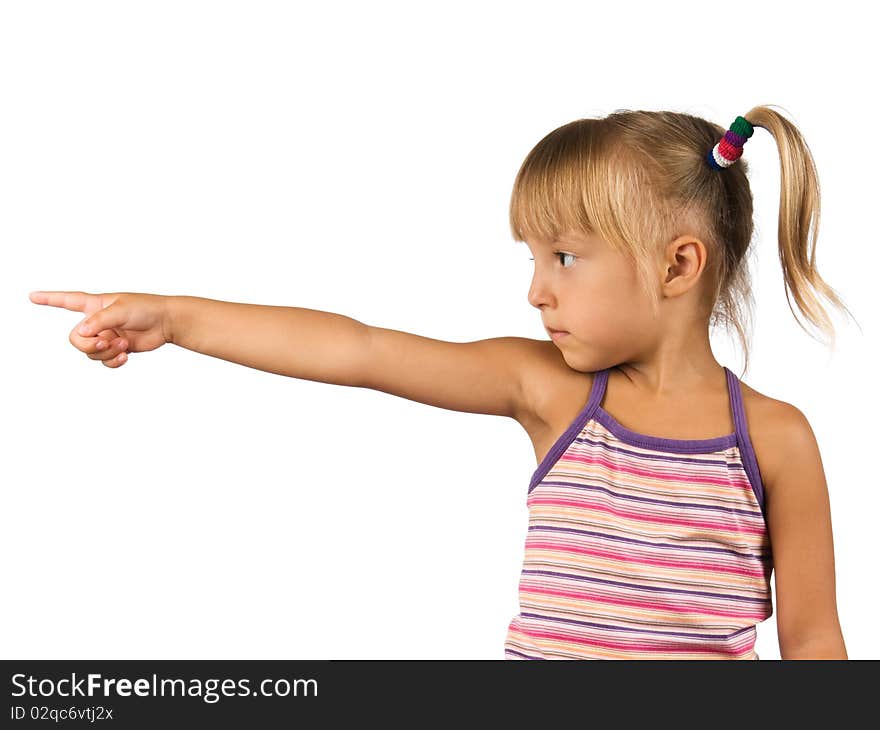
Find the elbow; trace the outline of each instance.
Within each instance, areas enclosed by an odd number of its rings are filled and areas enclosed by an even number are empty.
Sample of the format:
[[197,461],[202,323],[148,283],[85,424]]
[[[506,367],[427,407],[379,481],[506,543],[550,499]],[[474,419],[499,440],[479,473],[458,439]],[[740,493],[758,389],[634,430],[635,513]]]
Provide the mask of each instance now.
[[847,660],[848,656],[842,634],[839,629],[825,633],[812,634],[793,640],[789,640],[784,643],[780,642],[781,659],[786,660],[808,659],[831,660]]

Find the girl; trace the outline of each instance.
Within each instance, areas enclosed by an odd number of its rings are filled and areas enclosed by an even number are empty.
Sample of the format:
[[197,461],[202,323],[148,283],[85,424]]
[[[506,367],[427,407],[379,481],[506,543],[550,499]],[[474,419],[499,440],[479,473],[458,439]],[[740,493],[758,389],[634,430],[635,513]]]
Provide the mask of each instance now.
[[503,653],[510,659],[755,659],[756,625],[774,613],[769,579],[775,568],[777,627],[782,658],[847,658],[836,606],[832,532],[827,488],[815,436],[801,410],[749,388],[712,356],[709,331],[714,323],[737,329],[748,367],[748,345],[741,317],[751,298],[746,258],[753,231],[752,198],[742,148],[758,126],[774,136],[781,158],[779,249],[787,295],[810,322],[834,336],[817,294],[846,309],[815,268],[815,240],[819,219],[819,185],[812,156],[797,127],[769,106],[757,106],[727,129],[685,113],[619,110],[603,118],[577,120],[552,131],[531,150],[515,178],[510,208],[511,232],[533,252],[534,273],[527,299],[538,309],[551,340],[502,337],[467,343],[445,342],[361,323],[346,316],[315,310],[134,293],[32,292],[31,301],[85,313],[88,317],[69,334],[72,345],[111,369],[125,364],[129,352],[151,351],[167,343],[274,373],[317,381],[375,389],[443,408],[515,418],[532,440],[538,464],[527,494],[529,525],[519,589],[520,611],[509,623]]

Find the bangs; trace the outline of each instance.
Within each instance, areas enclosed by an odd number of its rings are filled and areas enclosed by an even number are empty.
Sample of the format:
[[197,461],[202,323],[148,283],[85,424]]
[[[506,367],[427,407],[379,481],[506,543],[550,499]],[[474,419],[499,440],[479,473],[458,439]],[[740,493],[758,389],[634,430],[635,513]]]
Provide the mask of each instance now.
[[585,145],[583,138],[591,135],[582,133],[573,123],[553,131],[538,143],[525,159],[517,175],[513,188],[510,206],[510,225],[515,241],[554,241],[570,230],[596,233],[596,206],[587,203],[589,187],[584,176],[586,171],[595,169],[595,163],[589,154],[592,144]]
[[554,242],[570,233],[597,236],[628,259],[638,271],[643,287],[656,299],[651,280],[652,259],[672,230],[673,210],[669,198],[658,189],[658,166],[646,149],[628,137],[612,120],[604,119],[580,119],[557,128],[544,137],[529,153],[519,169],[512,190],[509,213],[511,231],[515,241]]
[[547,135],[531,150],[519,169],[512,190],[509,215],[511,231],[515,241],[554,241],[570,232],[595,235],[605,240],[616,250],[634,259],[640,242],[648,244],[634,211],[652,210],[654,220],[664,206],[653,194],[645,159],[638,165],[634,155],[620,151],[627,146],[615,144],[616,130],[600,119],[581,119],[558,128]]

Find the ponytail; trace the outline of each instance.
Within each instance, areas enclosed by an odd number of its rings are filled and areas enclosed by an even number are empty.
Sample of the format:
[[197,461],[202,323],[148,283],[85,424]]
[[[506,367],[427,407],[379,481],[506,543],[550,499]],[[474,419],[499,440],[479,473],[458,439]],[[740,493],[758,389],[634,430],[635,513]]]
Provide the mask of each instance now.
[[828,336],[833,347],[835,335],[831,321],[816,294],[821,294],[837,308],[851,314],[838,295],[823,279],[818,272],[815,259],[820,213],[820,189],[816,166],[809,148],[795,125],[768,105],[753,107],[745,116],[753,126],[765,128],[775,140],[780,156],[780,193],[778,234],[779,258],[783,272],[786,297],[790,310],[801,328],[810,336],[814,336],[803,326],[792,305],[792,298],[806,319]]

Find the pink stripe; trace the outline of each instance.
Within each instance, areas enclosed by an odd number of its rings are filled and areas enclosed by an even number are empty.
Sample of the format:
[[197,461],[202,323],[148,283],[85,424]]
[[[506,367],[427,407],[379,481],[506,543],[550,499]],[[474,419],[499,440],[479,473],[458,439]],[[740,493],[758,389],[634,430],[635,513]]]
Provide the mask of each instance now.
[[737,649],[711,646],[706,644],[684,645],[668,643],[658,645],[629,642],[605,641],[595,639],[576,637],[545,630],[536,630],[520,626],[522,633],[533,638],[545,638],[561,640],[582,645],[596,646],[615,649],[629,649],[652,653],[674,652],[683,653],[695,652],[710,653],[716,653],[721,652],[727,654],[740,655],[751,651],[752,645]]
[[730,574],[759,578],[765,577],[763,569],[752,569],[705,561],[701,562],[682,560],[674,560],[658,558],[642,558],[632,557],[620,552],[585,547],[552,540],[544,540],[528,535],[526,539],[526,549],[544,549],[600,557],[638,565],[653,565],[684,570],[701,570],[713,572],[722,572]]
[[764,527],[752,527],[738,522],[731,524],[692,519],[688,520],[657,516],[630,511],[626,511],[603,505],[583,499],[562,499],[533,496],[528,501],[528,505],[551,505],[569,507],[578,507],[648,522],[693,528],[716,529],[725,532],[746,533],[761,535],[765,532]]
[[[705,475],[690,476],[686,474],[669,472],[658,469],[641,469],[629,466],[621,461],[612,462],[602,456],[592,457],[569,451],[560,457],[559,462],[568,461],[602,465],[614,471],[661,480],[675,480],[687,483],[695,483],[710,484],[723,487],[731,484],[730,479]],[[705,468],[712,469],[715,465],[707,464]]]
[[666,611],[681,615],[706,615],[730,618],[750,618],[759,619],[763,618],[763,613],[754,610],[730,611],[720,610],[702,606],[696,608],[684,607],[660,601],[641,601],[634,599],[617,598],[586,591],[581,591],[554,589],[529,581],[523,580],[521,588],[525,587],[532,593],[577,599],[589,599],[602,604],[620,605],[643,609]]

